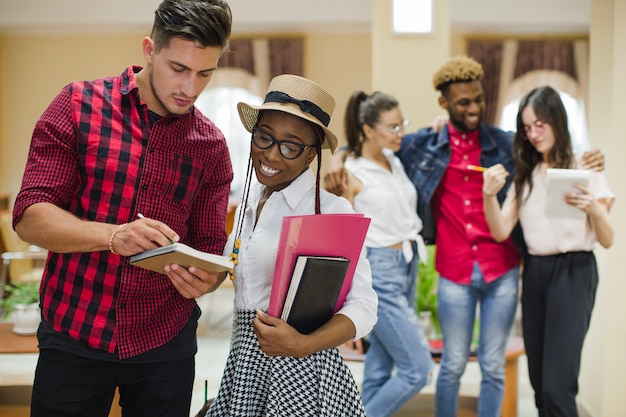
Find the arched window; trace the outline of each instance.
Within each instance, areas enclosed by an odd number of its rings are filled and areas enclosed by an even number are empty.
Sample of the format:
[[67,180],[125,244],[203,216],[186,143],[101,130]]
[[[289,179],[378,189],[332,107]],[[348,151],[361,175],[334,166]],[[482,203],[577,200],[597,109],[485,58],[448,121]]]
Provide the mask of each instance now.
[[[581,100],[578,100],[565,92],[559,91],[562,100],[568,116],[568,124],[572,142],[573,152],[576,154],[582,154],[589,149],[588,132],[584,104]],[[521,97],[510,102],[504,106],[501,113],[500,128],[506,131],[516,131],[516,118],[519,108]]]
[[516,131],[516,118],[521,98],[531,89],[544,85],[550,85],[559,92],[568,116],[568,123],[572,141],[573,150],[575,154],[581,154],[589,149],[588,129],[584,96],[578,83],[566,74],[558,71],[538,70],[529,72],[513,81],[506,89],[504,96],[505,104],[500,113],[499,125],[503,130]]
[[206,116],[210,118],[224,134],[229,148],[234,175],[230,194],[232,203],[236,205],[242,196],[249,156],[251,135],[243,126],[240,120],[237,109],[237,103],[244,102],[254,105],[262,105],[263,99],[255,93],[258,89],[258,84],[253,76],[248,74],[242,75],[242,70],[236,69],[220,69],[203,92],[199,96],[195,104],[198,109]]

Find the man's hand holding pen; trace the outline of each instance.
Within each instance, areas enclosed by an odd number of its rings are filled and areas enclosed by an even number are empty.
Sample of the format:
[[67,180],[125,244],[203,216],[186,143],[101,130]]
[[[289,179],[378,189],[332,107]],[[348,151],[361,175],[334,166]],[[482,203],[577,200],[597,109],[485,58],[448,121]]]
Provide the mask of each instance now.
[[125,224],[113,226],[109,243],[109,247],[111,251],[122,256],[131,256],[144,251],[171,244],[177,242],[180,238],[177,233],[164,223],[157,220],[147,218],[138,213],[138,219],[132,222]]
[[[148,218],[139,213],[136,220],[123,227],[118,234],[124,239],[122,248],[136,251],[124,256],[128,256],[161,246],[165,246],[177,242],[180,238],[175,231],[162,222]],[[226,273],[212,273],[193,267],[186,269],[180,265],[173,264],[164,267],[164,271],[178,292],[185,298],[197,298],[216,289],[226,277]],[[117,250],[117,236],[114,242]]]
[[176,232],[169,228],[166,224],[156,220],[147,219],[140,213],[136,214],[139,219],[146,219],[146,220],[146,224],[157,231],[167,239],[167,243],[163,243],[163,240],[160,235],[156,235],[160,239],[152,241],[160,244],[157,246],[163,246],[175,243],[180,239]]

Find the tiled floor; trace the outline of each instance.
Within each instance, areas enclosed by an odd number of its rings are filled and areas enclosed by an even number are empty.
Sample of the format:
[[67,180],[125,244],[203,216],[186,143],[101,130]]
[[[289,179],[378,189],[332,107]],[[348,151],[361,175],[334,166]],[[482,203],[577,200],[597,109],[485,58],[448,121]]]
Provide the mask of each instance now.
[[[199,301],[204,313],[200,322],[198,343],[199,349],[196,359],[197,367],[196,378],[192,400],[192,417],[204,404],[206,380],[206,395],[210,398],[216,395],[228,351],[230,331],[230,312],[232,308],[232,288],[227,286],[219,289],[216,293],[207,295]],[[6,354],[0,356],[0,385],[31,385],[35,365],[37,358],[37,354]],[[532,391],[528,383],[525,356],[519,358],[519,384],[518,417],[533,417],[537,415],[532,398]],[[473,362],[468,364],[465,374],[462,379],[461,395],[475,396],[478,391],[480,380],[480,372],[477,363]],[[358,384],[362,381],[363,368],[361,363],[348,362]],[[423,394],[434,394],[434,382],[422,390]]]
[[[199,302],[204,312],[200,322],[198,343],[199,351],[196,358],[197,368],[195,387],[192,400],[192,412],[200,409],[204,401],[204,384],[207,380],[207,394],[210,399],[216,394],[219,387],[219,380],[228,352],[230,329],[230,317],[228,313],[232,307],[232,287],[219,288],[217,293],[206,295]],[[528,380],[526,358],[523,354],[519,359],[519,382],[518,417],[537,417],[537,412],[534,406],[533,393]],[[472,396],[477,396],[480,384],[480,370],[476,362],[470,362],[462,379],[461,395]],[[363,369],[362,363],[348,362],[358,384],[362,382]],[[433,382],[422,390],[422,394],[434,394],[436,384]]]

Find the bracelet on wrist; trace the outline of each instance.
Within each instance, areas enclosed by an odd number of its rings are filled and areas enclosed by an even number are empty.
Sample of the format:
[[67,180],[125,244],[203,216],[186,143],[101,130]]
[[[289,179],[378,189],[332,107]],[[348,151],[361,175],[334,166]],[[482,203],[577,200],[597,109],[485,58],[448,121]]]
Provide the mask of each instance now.
[[119,253],[114,250],[113,244],[117,233],[126,226],[127,226],[128,223],[124,223],[120,225],[112,232],[108,244],[110,252],[114,254],[119,255]]

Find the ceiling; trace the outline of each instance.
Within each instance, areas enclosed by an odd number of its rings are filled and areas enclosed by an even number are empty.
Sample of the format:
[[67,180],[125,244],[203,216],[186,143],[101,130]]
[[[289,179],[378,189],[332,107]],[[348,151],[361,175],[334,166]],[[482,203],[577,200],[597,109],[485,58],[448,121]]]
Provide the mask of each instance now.
[[[0,0],[0,33],[26,34],[49,33],[57,34],[143,32],[150,29],[153,11],[161,0],[44,0]],[[449,0],[451,28],[453,32],[466,33],[509,33],[522,34],[531,33],[554,34],[589,33],[590,0]],[[228,0],[233,12],[233,34],[253,33],[352,32],[369,32],[371,24],[373,0]]]

